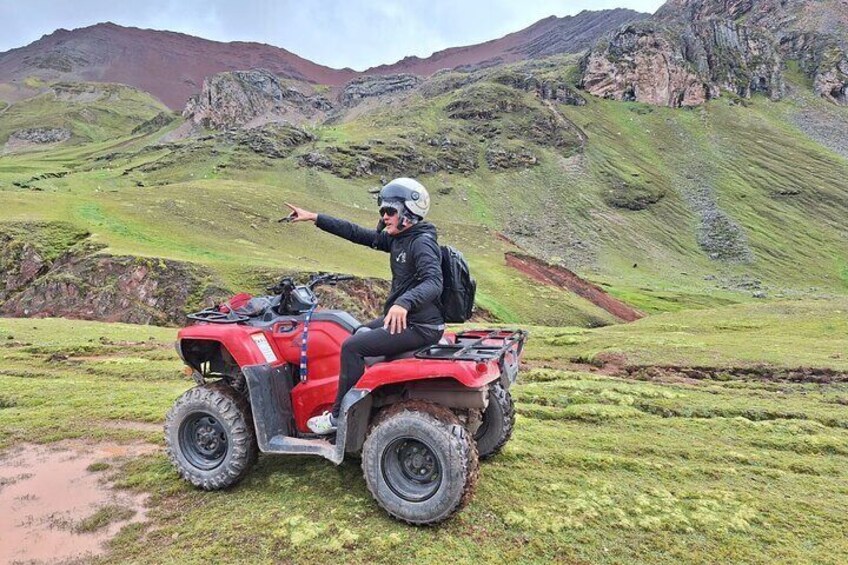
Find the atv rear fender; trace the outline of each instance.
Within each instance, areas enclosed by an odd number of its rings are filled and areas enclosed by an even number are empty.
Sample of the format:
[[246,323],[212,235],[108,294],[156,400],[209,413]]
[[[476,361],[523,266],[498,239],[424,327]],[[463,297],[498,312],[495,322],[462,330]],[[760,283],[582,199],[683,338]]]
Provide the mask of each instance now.
[[406,383],[421,383],[427,381],[450,379],[457,382],[460,386],[470,389],[478,389],[486,386],[491,382],[500,378],[501,371],[497,361],[493,360],[476,362],[470,361],[426,360],[414,358],[393,361],[389,363],[379,363],[369,368],[356,384],[357,388],[373,391],[385,386]]

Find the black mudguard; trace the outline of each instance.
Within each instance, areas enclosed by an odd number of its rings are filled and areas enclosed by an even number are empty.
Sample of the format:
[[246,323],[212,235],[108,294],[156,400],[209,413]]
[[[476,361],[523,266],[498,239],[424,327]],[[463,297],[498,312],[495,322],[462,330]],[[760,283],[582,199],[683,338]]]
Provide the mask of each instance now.
[[242,369],[248,386],[258,445],[261,451],[268,451],[270,439],[276,436],[284,436],[289,437],[294,435],[293,413],[290,395],[293,371],[290,365],[284,365],[275,367],[265,364],[260,365],[248,366]]

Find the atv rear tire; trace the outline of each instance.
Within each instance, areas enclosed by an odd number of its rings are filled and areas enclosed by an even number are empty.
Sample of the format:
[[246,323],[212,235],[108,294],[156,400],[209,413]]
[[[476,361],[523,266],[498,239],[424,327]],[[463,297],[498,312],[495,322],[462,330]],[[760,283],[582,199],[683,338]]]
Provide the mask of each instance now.
[[482,416],[482,422],[474,435],[480,459],[485,459],[496,455],[510,439],[514,428],[515,416],[514,404],[509,391],[503,388],[501,384],[496,382],[489,386],[489,402],[487,408]]
[[179,398],[166,416],[165,427],[165,437],[168,456],[182,477],[195,486],[207,490],[218,490],[233,486],[243,478],[257,460],[258,452],[250,409],[245,399],[225,382],[219,381],[190,389]]
[[430,525],[444,521],[461,508],[472,498],[479,471],[477,449],[470,435],[456,416],[449,409],[424,401],[403,401],[384,409],[371,426],[362,451],[362,468],[368,488],[377,503],[392,516],[411,524]]

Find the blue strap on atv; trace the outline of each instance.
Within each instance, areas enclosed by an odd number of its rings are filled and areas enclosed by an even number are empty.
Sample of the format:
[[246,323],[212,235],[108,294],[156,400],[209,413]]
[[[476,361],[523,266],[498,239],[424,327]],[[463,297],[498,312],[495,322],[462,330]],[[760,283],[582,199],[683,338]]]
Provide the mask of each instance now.
[[305,317],[301,343],[300,370],[300,381],[303,382],[307,380],[307,351],[308,331],[312,316],[312,315],[316,307],[314,304],[306,313]]

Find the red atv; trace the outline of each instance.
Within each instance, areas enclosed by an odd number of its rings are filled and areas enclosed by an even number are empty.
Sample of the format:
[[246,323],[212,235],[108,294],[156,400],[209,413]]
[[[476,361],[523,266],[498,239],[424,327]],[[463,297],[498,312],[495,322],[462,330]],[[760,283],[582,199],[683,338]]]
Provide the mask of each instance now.
[[360,454],[365,481],[374,498],[390,515],[413,524],[433,524],[447,519],[470,499],[478,474],[478,457],[492,457],[510,438],[514,422],[514,407],[508,389],[516,379],[520,358],[527,335],[523,330],[475,330],[447,335],[439,344],[393,356],[367,359],[366,372],[344,398],[335,437],[318,437],[308,432],[307,420],[331,408],[337,392],[340,346],[353,332],[370,331],[345,311],[319,309],[313,288],[353,278],[319,273],[299,287],[288,277],[270,289],[274,295],[240,300],[190,315],[195,324],[180,330],[176,350],[191,369],[197,385],[182,395],[167,414],[165,429],[167,453],[181,476],[196,486],[207,490],[224,489],[242,480],[256,460],[258,453],[319,455],[339,465],[347,454]]

